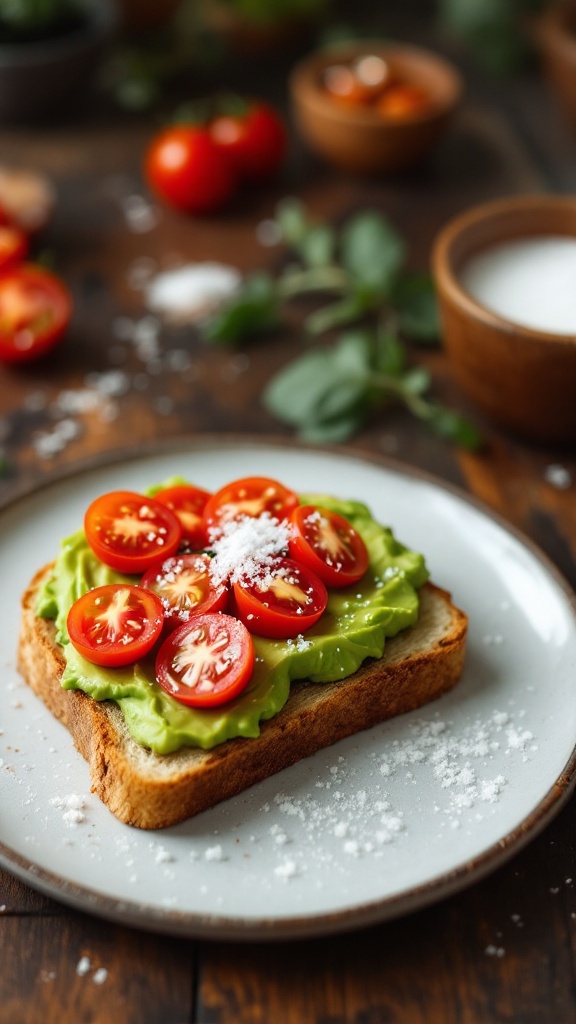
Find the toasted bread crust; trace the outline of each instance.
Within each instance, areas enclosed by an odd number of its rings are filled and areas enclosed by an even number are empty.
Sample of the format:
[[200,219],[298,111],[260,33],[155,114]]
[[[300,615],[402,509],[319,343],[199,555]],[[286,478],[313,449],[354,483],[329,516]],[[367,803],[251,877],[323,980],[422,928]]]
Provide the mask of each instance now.
[[236,738],[207,751],[189,747],[169,755],[157,755],[139,746],[128,733],[119,707],[111,701],[97,702],[82,692],[65,690],[59,685],[65,663],[52,622],[35,616],[35,600],[48,566],[37,573],[24,594],[18,653],[19,669],[29,685],[70,732],[77,748],[89,764],[93,790],[122,822],[145,829],[165,828],[204,810],[329,745],[387,719],[419,707],[442,695],[456,684],[463,668],[468,617],[453,604],[448,593],[428,583],[420,590],[420,613],[417,625],[388,641],[382,659],[367,661],[356,673],[341,681],[326,684],[294,683],[286,706],[274,718],[261,724],[261,735],[255,739]]

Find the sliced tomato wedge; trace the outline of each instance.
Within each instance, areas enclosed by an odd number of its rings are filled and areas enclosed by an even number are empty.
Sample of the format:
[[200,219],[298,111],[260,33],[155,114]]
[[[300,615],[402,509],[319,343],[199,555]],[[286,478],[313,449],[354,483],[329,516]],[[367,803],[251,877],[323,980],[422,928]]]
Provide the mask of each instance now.
[[279,639],[292,638],[308,630],[319,620],[327,605],[328,595],[325,585],[310,569],[290,559],[280,558],[271,566],[264,568],[258,578],[249,580],[245,579],[233,585],[235,610],[239,618],[252,633],[271,638]]
[[82,656],[92,663],[107,667],[121,667],[135,662],[147,654],[159,638],[163,627],[164,613],[161,602],[154,594],[139,587],[125,584],[110,584],[89,590],[71,606],[67,619],[67,625],[71,643]]
[[96,556],[107,565],[120,572],[140,575],[153,565],[176,552],[180,543],[181,525],[175,513],[157,500],[130,491],[117,491],[104,494],[91,503],[85,514],[84,525],[87,542]]
[[14,226],[0,224],[0,271],[2,272],[8,268],[21,263],[25,258],[27,254],[29,245],[27,236],[23,231]]
[[174,628],[189,620],[191,616],[202,613],[223,611],[227,606],[229,595],[229,588],[225,582],[215,584],[210,573],[210,559],[208,555],[195,553],[175,555],[167,559],[158,567],[150,569],[141,579],[141,586],[153,592],[160,600],[165,612],[168,628]]
[[22,263],[8,270],[0,276],[0,361],[11,363],[23,362],[43,355],[52,349],[63,336],[70,320],[72,306],[70,294],[65,284],[57,277],[43,268],[30,263]]
[[168,506],[177,516],[181,523],[182,529],[182,540],[191,550],[200,550],[206,546],[206,531],[203,514],[206,505],[211,495],[211,493],[191,485],[177,485],[160,490],[154,495],[156,500]]
[[277,481],[266,477],[249,477],[233,481],[212,495],[204,510],[204,520],[209,531],[227,522],[244,517],[258,517],[265,513],[279,520],[287,519],[298,504],[298,498],[295,492],[287,488]]
[[254,663],[254,650],[251,637],[245,626],[237,619],[226,614],[218,613],[196,616],[172,632],[162,645],[156,659],[156,677],[159,684],[166,692],[185,705],[196,707],[212,707],[228,702],[240,694],[247,686],[251,677]]
[[362,538],[349,521],[337,513],[311,505],[297,507],[292,514],[290,520],[293,530],[289,543],[290,556],[310,568],[327,586],[342,587],[356,583],[364,576],[369,564],[369,554]]

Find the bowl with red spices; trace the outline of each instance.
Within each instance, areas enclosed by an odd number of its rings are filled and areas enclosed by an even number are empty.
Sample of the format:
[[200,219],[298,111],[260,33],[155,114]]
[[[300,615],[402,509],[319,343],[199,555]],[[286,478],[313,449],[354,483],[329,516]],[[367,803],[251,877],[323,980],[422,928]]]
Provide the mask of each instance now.
[[457,70],[448,62],[430,50],[401,44],[366,41],[335,46],[315,52],[303,59],[292,71],[289,84],[296,126],[307,145],[327,161],[348,171],[371,174],[397,171],[415,165],[428,156],[437,144],[448,126],[462,94],[462,80]]

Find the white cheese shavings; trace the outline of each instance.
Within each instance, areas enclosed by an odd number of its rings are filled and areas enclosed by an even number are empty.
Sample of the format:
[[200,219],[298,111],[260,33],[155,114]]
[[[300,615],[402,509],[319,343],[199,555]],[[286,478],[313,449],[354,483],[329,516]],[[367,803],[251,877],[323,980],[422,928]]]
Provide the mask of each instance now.
[[242,579],[254,580],[283,553],[287,550],[290,537],[290,528],[288,522],[281,522],[265,511],[259,517],[244,517],[226,522],[211,532],[209,546],[214,556],[211,561],[210,570],[213,581],[217,584],[229,580],[232,584]]

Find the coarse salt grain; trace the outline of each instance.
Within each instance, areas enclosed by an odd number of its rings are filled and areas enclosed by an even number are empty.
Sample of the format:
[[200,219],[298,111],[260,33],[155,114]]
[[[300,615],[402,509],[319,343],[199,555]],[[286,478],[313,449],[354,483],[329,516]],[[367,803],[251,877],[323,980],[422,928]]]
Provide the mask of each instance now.
[[226,859],[222,846],[219,844],[215,845],[215,846],[207,848],[205,852],[205,859],[208,861],[222,861]]
[[76,967],[76,974],[80,976],[86,975],[89,971],[91,967],[91,963],[89,958],[86,955],[80,958]]
[[281,522],[266,512],[257,517],[245,516],[239,519],[221,523],[216,529],[212,530],[209,539],[210,549],[213,554],[210,565],[210,572],[214,583],[218,584],[228,580],[233,583],[243,579],[255,580],[261,573],[263,568],[271,566],[279,555],[289,547],[290,529],[286,522]]

